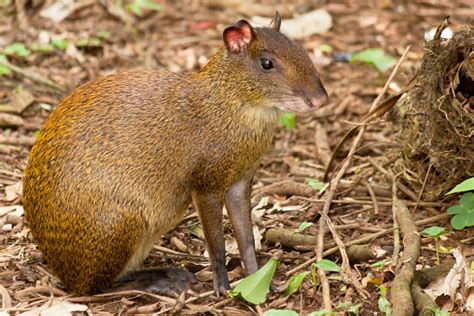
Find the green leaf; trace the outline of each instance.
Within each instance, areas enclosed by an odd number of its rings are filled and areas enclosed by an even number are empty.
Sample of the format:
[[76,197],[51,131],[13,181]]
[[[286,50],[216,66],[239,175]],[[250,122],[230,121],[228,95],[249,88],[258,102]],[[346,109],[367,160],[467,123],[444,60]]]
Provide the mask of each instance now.
[[319,51],[323,53],[329,53],[333,52],[333,47],[331,45],[327,44],[323,44],[319,46]]
[[54,50],[54,46],[51,44],[39,44],[35,43],[31,45],[31,49],[36,52],[44,53],[48,53]]
[[104,39],[110,37],[110,32],[106,31],[100,31],[97,35],[97,37]]
[[268,310],[263,313],[263,316],[298,316],[298,313],[294,311],[286,309],[278,309],[280,310],[275,309],[271,309],[269,310]]
[[444,195],[454,194],[452,193],[454,193],[470,191],[474,190],[474,177],[467,179],[461,183],[457,185],[451,190]]
[[187,225],[190,230],[194,235],[203,240],[205,240],[205,238],[204,233],[199,221],[191,220],[187,222]]
[[296,124],[296,117],[295,113],[288,112],[284,112],[279,118],[278,122],[280,126],[286,127],[284,128],[288,130],[292,130],[295,128]]
[[459,230],[468,227],[474,226],[474,192],[468,192],[464,193],[460,200],[460,204],[448,208],[447,212],[452,215],[454,215],[451,220],[451,224],[455,229]]
[[441,235],[445,234],[446,230],[444,227],[434,226],[427,228],[420,232],[422,234],[429,237],[436,238],[440,237]]
[[23,43],[16,42],[6,47],[5,48],[3,51],[4,54],[9,55],[15,55],[21,57],[28,57],[31,53],[26,47]]
[[250,303],[257,305],[265,302],[267,293],[269,292],[269,290],[272,278],[278,264],[278,260],[271,258],[264,266],[257,271],[243,279],[239,282],[235,288],[229,291],[229,295],[232,297],[239,297]]
[[380,261],[378,261],[376,262],[371,265],[371,267],[378,268],[383,268],[387,262],[388,260],[389,259],[384,259]]
[[[13,72],[8,67],[1,65],[0,66],[0,76],[7,75],[11,74]],[[6,56],[2,54],[0,54],[0,60],[6,63],[8,60]]]
[[127,9],[132,12],[136,15],[138,16],[142,16],[143,15],[143,11],[141,10],[146,9],[156,11],[160,11],[162,10],[162,6],[152,1],[144,0],[135,0],[135,1],[127,5]]
[[288,286],[286,290],[286,295],[289,296],[293,294],[298,291],[302,283],[307,276],[310,272],[309,271],[305,271],[295,275],[290,278]]
[[360,303],[358,304],[349,306],[347,309],[347,312],[352,314],[359,315],[359,310],[362,306],[362,303]]
[[310,316],[319,316],[332,315],[336,315],[336,313],[334,312],[329,311],[325,309],[320,309],[322,310],[312,312],[307,315]]
[[390,303],[387,299],[386,296],[387,288],[380,286],[379,289],[380,295],[378,301],[378,306],[379,310],[389,316],[392,314],[392,309]]
[[302,222],[298,227],[297,232],[300,233],[302,232],[309,227],[313,225],[314,225],[314,223],[308,222]]
[[435,316],[448,316],[450,315],[449,312],[445,312],[439,309],[439,307],[429,307],[431,308],[427,308],[429,309],[433,312]]
[[305,178],[306,183],[311,186],[315,189],[319,191],[321,191],[324,187],[326,184],[322,182],[319,182],[314,179],[310,178]]
[[66,40],[58,38],[56,38],[51,40],[51,45],[52,45],[56,48],[62,51],[65,51],[67,48],[69,44]]
[[331,261],[326,259],[323,259],[321,260],[315,264],[317,268],[327,271],[335,272],[339,272],[342,270],[340,266],[339,266],[335,263]]
[[330,280],[342,281],[342,276],[339,274],[332,274],[327,277]]
[[384,73],[392,66],[396,64],[396,59],[390,56],[386,55],[382,49],[376,48],[370,48],[362,51],[353,55],[350,62],[360,61],[368,65],[372,65],[381,72]]
[[80,48],[91,47],[97,47],[101,45],[101,38],[97,37],[91,37],[93,38],[89,38],[79,39],[79,40],[75,42],[75,45]]

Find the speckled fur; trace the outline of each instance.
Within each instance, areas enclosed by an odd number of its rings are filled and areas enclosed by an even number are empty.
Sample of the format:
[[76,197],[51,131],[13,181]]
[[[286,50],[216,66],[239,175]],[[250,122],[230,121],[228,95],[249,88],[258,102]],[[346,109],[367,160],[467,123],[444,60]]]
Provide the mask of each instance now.
[[[159,237],[175,226],[181,219],[190,202],[192,192],[222,192],[252,170],[271,143],[278,112],[274,106],[282,102],[293,102],[287,91],[303,88],[311,90],[319,89],[319,76],[302,48],[272,29],[255,29],[257,37],[247,52],[232,54],[222,47],[201,71],[193,74],[175,74],[153,71],[135,71],[108,76],[88,83],[76,90],[59,104],[45,124],[38,140],[32,150],[25,174],[23,198],[26,218],[34,237],[48,264],[64,283],[67,289],[79,294],[96,292],[107,287],[119,276],[138,267]],[[263,54],[276,55],[281,72],[268,76],[263,75],[257,60]]]

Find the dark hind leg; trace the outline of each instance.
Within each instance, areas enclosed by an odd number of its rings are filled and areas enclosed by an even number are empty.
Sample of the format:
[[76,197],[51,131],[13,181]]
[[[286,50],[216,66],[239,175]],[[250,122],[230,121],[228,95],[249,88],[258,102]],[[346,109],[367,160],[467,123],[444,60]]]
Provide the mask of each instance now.
[[192,273],[177,267],[170,267],[166,268],[157,268],[135,271],[121,278],[112,285],[112,291],[137,290],[147,291],[171,297],[176,297],[191,287],[192,285],[197,284],[197,280]]

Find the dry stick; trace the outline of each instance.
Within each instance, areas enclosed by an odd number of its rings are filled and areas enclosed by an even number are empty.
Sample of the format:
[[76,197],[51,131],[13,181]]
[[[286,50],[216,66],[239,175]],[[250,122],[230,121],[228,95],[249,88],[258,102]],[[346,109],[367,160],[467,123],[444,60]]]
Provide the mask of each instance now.
[[[397,181],[395,176],[390,171],[389,176],[389,180],[392,184],[392,196],[393,201],[392,208],[393,228],[394,226],[393,238],[394,248],[392,256],[392,266],[396,267],[398,266],[401,248],[400,243],[400,232],[399,223],[397,220],[399,205],[403,202],[399,202],[397,195]],[[398,200],[398,205],[397,203]]]
[[368,182],[364,181],[362,181],[362,184],[366,187],[369,194],[371,198],[373,204],[374,210],[374,215],[378,215],[379,211],[379,209],[375,193],[372,187]]
[[415,214],[415,212],[418,206],[418,203],[421,200],[428,178],[429,175],[432,167],[432,164],[430,163],[421,188],[420,192],[416,201],[417,203],[416,203],[412,212],[412,214]]
[[0,66],[3,66],[25,77],[55,89],[60,92],[65,92],[66,88],[62,86],[55,83],[49,79],[41,75],[30,70],[26,70],[12,64],[6,60],[4,60],[0,59]]
[[[372,205],[372,201],[368,200],[340,199],[332,200],[333,204],[347,204],[368,205]],[[448,203],[436,202],[419,202],[417,205],[427,207],[448,207],[453,205]],[[299,197],[300,199],[316,203],[324,203],[327,201],[324,199],[310,199],[302,197]],[[393,203],[390,201],[385,201],[381,202],[378,202],[379,206],[391,206]],[[407,205],[415,205],[416,202],[405,200],[400,200]]]
[[[366,128],[362,126],[353,143],[347,156],[348,157],[335,177],[331,182],[331,188],[327,193],[326,197],[327,199],[323,207],[322,213],[327,215],[338,184],[349,166],[351,159],[355,152],[361,140]],[[389,85],[393,79],[410,48],[410,46],[408,46],[398,61],[381,92],[373,102],[369,110],[369,112],[375,109],[378,104],[387,90]],[[332,306],[330,296],[330,290],[328,280],[325,271],[322,269],[318,269],[318,275],[322,286],[323,296],[324,308],[331,312]],[[316,250],[316,260],[319,261],[323,259],[324,238],[327,219],[323,216],[319,223],[318,242]],[[351,269],[344,272],[348,275],[354,273]],[[344,251],[345,253],[344,246],[340,249],[342,257],[343,256],[348,254],[342,254]]]
[[391,291],[391,300],[393,308],[393,316],[414,315],[414,306],[411,291],[411,286],[414,276],[417,261],[420,255],[420,244],[421,238],[417,228],[414,222],[411,214],[407,207],[397,198],[396,191],[396,179],[394,176],[393,181],[393,195],[395,218],[399,225],[403,238],[404,251],[400,259],[400,266],[396,268],[395,276],[392,282]]
[[354,286],[358,293],[363,299],[367,299],[369,297],[369,293],[365,290],[364,290],[362,285],[359,281],[356,274],[353,271],[350,266],[350,262],[343,243],[335,229],[332,223],[327,214],[321,213],[322,216],[325,217],[326,223],[331,232],[332,235],[341,253],[343,273],[344,282],[351,284]]

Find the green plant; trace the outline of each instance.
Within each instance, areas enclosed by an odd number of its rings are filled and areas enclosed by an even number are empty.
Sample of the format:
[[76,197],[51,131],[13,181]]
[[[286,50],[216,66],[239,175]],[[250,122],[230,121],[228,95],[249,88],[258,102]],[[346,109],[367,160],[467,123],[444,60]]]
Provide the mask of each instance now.
[[332,53],[334,49],[333,48],[331,45],[327,44],[323,44],[319,46],[319,51],[323,53]]
[[459,230],[468,227],[474,226],[474,193],[470,192],[466,192],[468,193],[464,193],[459,201],[459,205],[455,205],[449,208],[448,208],[447,212],[452,215],[454,215],[451,220],[451,224],[455,229]]
[[288,297],[289,296],[293,294],[298,291],[301,285],[304,280],[308,275],[310,272],[308,271],[304,271],[306,272],[302,272],[291,277],[289,281],[288,286],[285,291],[285,293]]
[[281,114],[278,121],[279,125],[283,126],[287,130],[292,130],[295,128],[296,124],[296,118],[295,113],[287,112],[285,112]]
[[127,10],[131,11],[132,12],[139,17],[143,15],[143,9],[147,10],[160,11],[163,9],[161,5],[158,4],[153,1],[145,0],[134,0],[134,1],[127,5]]
[[298,228],[297,231],[299,233],[303,232],[306,229],[313,225],[314,225],[314,223],[308,222],[303,222],[301,223],[300,223]]
[[54,46],[51,44],[41,44],[33,43],[30,48],[34,51],[37,52],[44,53],[48,53],[54,51]]
[[445,195],[465,192],[461,197],[459,201],[459,205],[451,206],[447,211],[449,214],[454,215],[451,219],[451,223],[452,227],[458,230],[468,227],[474,226],[474,193],[469,191],[474,191],[474,176],[464,181],[456,186]]
[[435,316],[449,316],[449,312],[447,312],[441,311],[439,307],[434,308],[433,306],[432,308],[428,308],[434,313]]
[[327,271],[332,272],[341,272],[342,270],[342,268],[335,263],[331,261],[326,259],[323,259],[314,264],[317,268]]
[[263,314],[263,316],[298,316],[298,313],[294,311],[286,309],[276,310],[278,309],[272,309],[265,311]]
[[320,309],[322,310],[312,312],[307,315],[310,316],[321,316],[332,315],[336,315],[336,313],[331,311],[329,311],[325,309]]
[[454,187],[454,188],[445,194],[446,195],[457,193],[470,191],[474,191],[474,177],[470,177],[472,178],[467,179]]
[[66,40],[58,38],[53,38],[55,39],[52,39],[50,43],[51,43],[52,46],[62,51],[65,51],[67,48],[69,44]]
[[[0,64],[0,76],[7,75],[11,74],[11,69],[5,66]],[[0,61],[7,63],[8,61],[6,56],[2,54],[0,54]]]
[[315,179],[309,178],[305,178],[306,183],[315,189],[319,191],[323,190],[323,189],[326,185],[325,183],[316,181]]
[[30,56],[31,53],[26,47],[23,43],[16,42],[8,46],[3,49],[3,53],[6,55],[15,55],[19,57],[26,57]]
[[427,228],[422,231],[421,234],[432,238],[435,240],[436,254],[437,261],[438,265],[440,263],[439,258],[439,245],[438,241],[440,237],[446,233],[446,229],[442,227],[434,226]]
[[260,304],[265,302],[267,293],[269,292],[270,287],[272,278],[278,264],[278,262],[276,259],[272,258],[261,268],[257,271],[243,279],[239,282],[235,288],[229,291],[229,295],[232,297],[236,297],[241,298],[246,301],[253,304]]
[[366,64],[374,67],[381,72],[384,73],[392,66],[396,64],[396,60],[392,57],[385,54],[383,50],[378,48],[370,48],[362,51],[353,55],[351,59],[351,63],[352,62],[360,61]]
[[380,286],[378,287],[380,295],[378,299],[378,306],[379,310],[389,316],[392,315],[392,309],[390,303],[386,297],[387,289],[387,288]]

